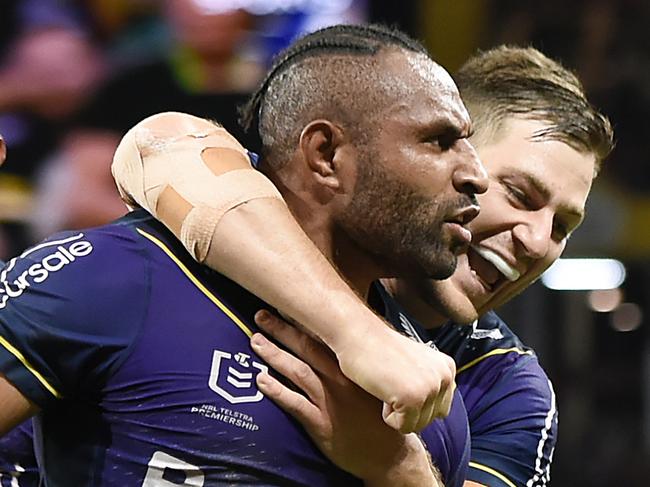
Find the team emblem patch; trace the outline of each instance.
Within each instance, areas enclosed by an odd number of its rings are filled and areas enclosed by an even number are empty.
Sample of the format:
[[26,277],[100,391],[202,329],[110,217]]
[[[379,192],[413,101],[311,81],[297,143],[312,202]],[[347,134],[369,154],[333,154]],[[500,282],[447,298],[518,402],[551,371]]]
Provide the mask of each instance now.
[[260,402],[264,396],[257,388],[255,381],[256,376],[261,372],[268,372],[268,366],[252,360],[250,355],[240,352],[234,354],[214,349],[209,384],[209,388],[232,404]]

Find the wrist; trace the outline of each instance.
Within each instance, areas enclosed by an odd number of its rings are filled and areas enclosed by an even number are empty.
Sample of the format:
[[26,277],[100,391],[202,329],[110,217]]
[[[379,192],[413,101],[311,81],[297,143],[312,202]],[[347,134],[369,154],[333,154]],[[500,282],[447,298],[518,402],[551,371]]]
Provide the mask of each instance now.
[[360,298],[356,300],[351,297],[336,303],[337,324],[330,327],[330,332],[323,340],[336,354],[339,360],[345,355],[359,356],[361,350],[372,347],[372,343],[377,341],[381,342],[381,337],[391,333],[391,329],[385,320],[368,307]]

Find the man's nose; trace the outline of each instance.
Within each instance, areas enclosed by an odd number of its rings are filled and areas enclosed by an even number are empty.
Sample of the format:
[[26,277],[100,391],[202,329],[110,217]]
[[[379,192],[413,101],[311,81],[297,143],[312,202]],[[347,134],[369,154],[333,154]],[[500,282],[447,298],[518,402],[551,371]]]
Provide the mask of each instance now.
[[517,225],[513,230],[513,236],[520,246],[525,255],[534,259],[539,259],[543,258],[548,254],[552,239],[552,235],[553,215],[541,210],[536,212],[529,212],[527,215],[529,219],[527,222],[523,222]]
[[458,155],[463,159],[459,164],[453,175],[453,183],[456,190],[468,194],[480,194],[485,192],[488,187],[488,178],[487,173],[472,145],[466,140],[459,141],[462,145]]

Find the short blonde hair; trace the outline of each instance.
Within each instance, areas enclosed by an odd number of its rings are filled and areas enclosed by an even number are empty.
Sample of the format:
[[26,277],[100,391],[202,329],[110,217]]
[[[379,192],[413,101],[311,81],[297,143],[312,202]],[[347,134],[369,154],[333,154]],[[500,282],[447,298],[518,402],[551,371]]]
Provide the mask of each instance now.
[[556,61],[552,60],[536,49],[507,46],[499,47],[478,53],[462,66],[455,77],[463,99],[471,115],[478,141],[488,140],[498,136],[504,122],[511,117],[519,117],[547,122],[549,127],[535,134],[535,138],[560,140],[582,153],[593,153],[596,159],[595,174],[599,171],[602,163],[614,148],[614,137],[611,122],[588,101],[581,83],[573,73]]

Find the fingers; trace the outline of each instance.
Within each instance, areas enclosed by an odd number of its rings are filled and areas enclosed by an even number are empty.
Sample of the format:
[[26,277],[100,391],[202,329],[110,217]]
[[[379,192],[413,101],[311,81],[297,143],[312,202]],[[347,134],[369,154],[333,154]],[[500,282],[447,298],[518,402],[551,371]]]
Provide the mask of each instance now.
[[0,165],[5,162],[6,156],[6,145],[1,135],[0,138]]
[[441,384],[439,393],[436,399],[436,404],[434,408],[432,420],[436,418],[446,417],[450,411],[456,386],[455,382],[456,366],[454,360],[450,357],[444,354],[440,357],[446,361],[447,370],[442,372],[440,380]]
[[425,401],[424,405],[421,410],[414,427],[413,432],[419,432],[432,422],[437,416],[437,412],[439,407],[439,403],[441,398],[442,388],[438,395],[432,395]]
[[309,431],[317,428],[319,423],[320,413],[317,407],[306,398],[300,394],[290,389],[273,377],[266,373],[261,373],[257,375],[256,381],[259,390],[267,397],[276,403],[279,407],[292,416],[297,420]]
[[281,349],[261,334],[255,333],[251,339],[251,345],[254,351],[277,372],[289,380],[309,397],[313,401],[319,401],[323,396],[323,386],[321,380],[313,370],[305,363],[296,357]]
[[436,415],[432,419],[438,418],[445,417],[449,414],[453,402],[456,386],[455,382],[452,381],[450,385],[443,391],[439,397],[439,401],[436,410]]
[[399,411],[394,409],[390,404],[384,403],[383,405],[382,416],[386,424],[392,428],[404,434],[407,434],[414,431],[415,424],[417,420],[416,414],[409,414],[405,411]]
[[255,320],[260,328],[294,353],[315,370],[330,377],[341,375],[338,364],[334,355],[328,348],[295,327],[288,324],[282,319],[265,310],[261,310],[256,313]]
[[437,365],[435,369],[431,369],[431,377],[437,385],[431,389],[430,393],[426,400],[418,405],[417,401],[410,401],[409,397],[415,397],[416,386],[412,391],[411,395],[405,393],[403,401],[396,400],[390,404],[384,403],[383,417],[386,424],[402,433],[419,432],[436,419],[445,417],[449,414],[454,398],[455,384],[454,380],[455,372],[455,364],[450,357],[439,352],[435,352],[437,356]]

